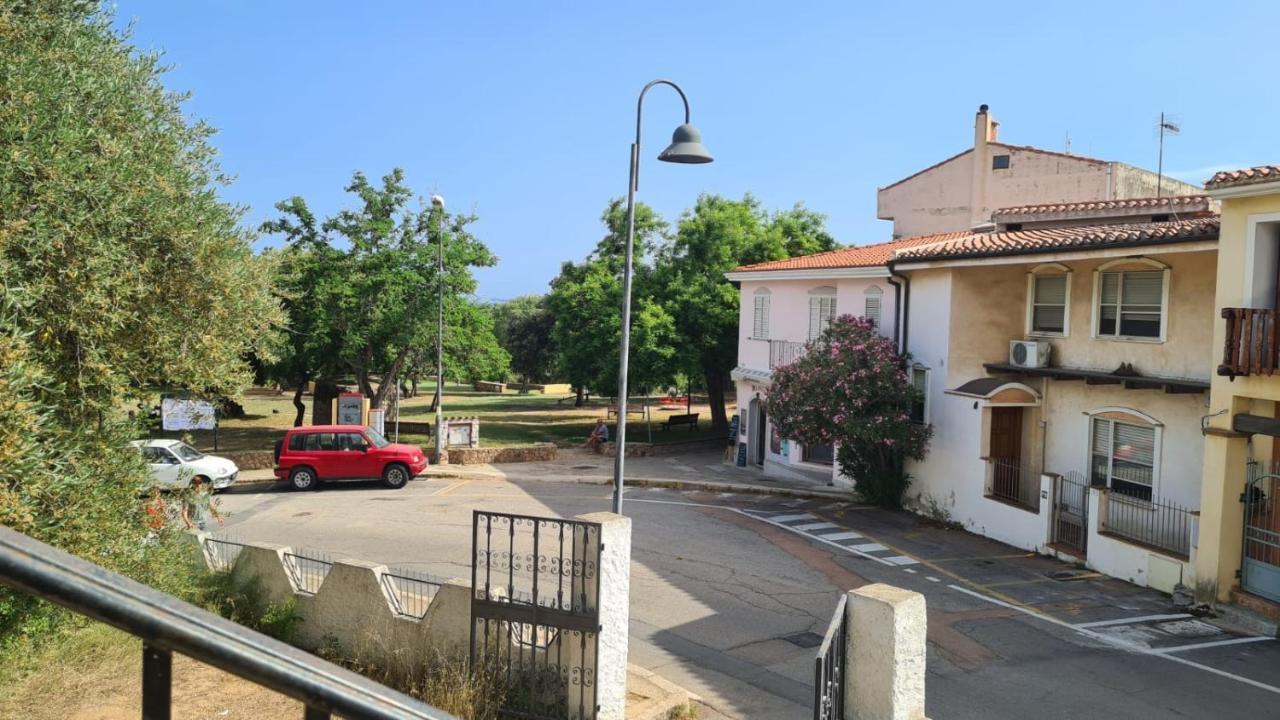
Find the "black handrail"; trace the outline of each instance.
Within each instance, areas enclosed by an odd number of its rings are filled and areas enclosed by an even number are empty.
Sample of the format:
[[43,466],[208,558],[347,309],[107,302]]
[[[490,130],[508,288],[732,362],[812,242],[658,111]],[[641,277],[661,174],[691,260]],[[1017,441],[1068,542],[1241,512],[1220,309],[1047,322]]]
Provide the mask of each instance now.
[[350,671],[28,537],[8,527],[0,526],[0,584],[31,594],[113,626],[143,640],[143,717],[149,720],[166,720],[170,717],[171,653],[178,653],[299,700],[306,706],[305,719],[319,720],[335,713],[351,720],[455,720],[453,716]]

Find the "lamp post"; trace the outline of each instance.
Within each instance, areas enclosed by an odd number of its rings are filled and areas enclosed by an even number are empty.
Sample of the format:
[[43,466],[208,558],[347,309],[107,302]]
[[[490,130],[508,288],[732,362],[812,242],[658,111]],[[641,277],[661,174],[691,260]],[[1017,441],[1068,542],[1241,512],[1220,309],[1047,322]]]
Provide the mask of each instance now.
[[442,432],[443,413],[442,408],[444,375],[443,370],[444,287],[444,263],[443,259],[445,202],[442,196],[434,194],[431,198],[432,206],[438,210],[437,221],[438,264],[437,269],[438,297],[438,325],[436,349],[437,370],[435,404],[435,447],[434,464],[439,465],[441,460],[443,443]]
[[646,84],[640,93],[637,104],[635,141],[631,147],[627,208],[627,229],[623,283],[622,320],[619,366],[616,451],[614,474],[613,512],[621,515],[624,485],[623,481],[625,458],[628,390],[629,339],[631,316],[631,293],[633,269],[633,248],[635,213],[634,208],[638,179],[641,138],[641,120],[644,97],[650,89],[658,85],[667,85],[678,93],[684,105],[684,123],[674,130],[672,142],[658,157],[659,161],[687,164],[703,164],[712,162],[713,158],[702,144],[700,133],[690,122],[689,102],[682,89],[671,80],[659,79]]

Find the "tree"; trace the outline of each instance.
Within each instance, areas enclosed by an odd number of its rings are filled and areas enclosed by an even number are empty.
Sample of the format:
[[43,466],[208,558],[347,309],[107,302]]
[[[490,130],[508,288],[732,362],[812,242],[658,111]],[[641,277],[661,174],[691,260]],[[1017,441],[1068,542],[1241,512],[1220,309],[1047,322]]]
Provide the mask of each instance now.
[[739,308],[739,292],[723,275],[740,265],[787,258],[793,253],[807,253],[832,249],[835,241],[823,228],[824,217],[799,205],[770,217],[749,193],[740,202],[711,195],[701,195],[693,208],[683,214],[674,238],[658,252],[657,273],[664,307],[674,319],[682,368],[691,376],[702,376],[709,395],[713,425],[724,428],[727,424],[723,393],[737,359]]
[[[614,199],[601,216],[607,232],[592,253],[580,264],[564,263],[546,302],[555,320],[553,335],[558,352],[557,359],[558,372],[578,390],[577,404],[582,404],[584,390],[611,394],[616,392],[621,328],[622,272],[625,262],[626,213],[623,201]],[[629,364],[630,387],[639,390],[665,385],[677,372],[677,339],[674,320],[653,294],[656,287],[653,267],[645,261],[651,256],[667,225],[649,206],[637,204],[635,210],[635,231],[631,348]]]
[[772,388],[765,407],[779,434],[807,445],[838,443],[837,459],[843,475],[855,479],[858,492],[871,502],[890,507],[898,507],[909,482],[904,465],[905,458],[923,459],[933,428],[911,421],[911,406],[922,399],[918,390],[911,384],[905,368],[909,358],[898,356],[893,342],[877,334],[872,321],[847,315],[838,317],[799,360],[774,370]]
[[[493,266],[497,258],[465,228],[476,220],[473,216],[451,215],[438,208],[409,208],[414,195],[404,182],[404,172],[397,167],[374,185],[359,171],[345,189],[358,198],[357,208],[343,210],[320,224],[318,229],[306,202],[297,196],[277,205],[283,217],[264,223],[263,232],[284,234],[289,247],[314,251],[323,262],[321,295],[314,299],[324,302],[323,326],[312,330],[325,335],[310,345],[290,350],[308,355],[318,348],[334,367],[349,370],[374,407],[380,407],[410,362],[434,364],[435,356],[425,350],[434,346],[437,319],[436,298],[443,283],[447,316],[470,322],[466,327],[446,327],[446,334],[484,327],[466,306],[465,297],[477,288],[471,268]],[[444,276],[437,272],[437,257],[442,227],[444,235]],[[319,365],[291,355],[286,362],[300,368]],[[487,357],[501,366],[501,356],[490,353]],[[305,277],[296,277],[286,285],[304,282]],[[497,345],[489,338],[484,346],[491,349]]]
[[510,354],[512,371],[517,374],[526,386],[530,382],[544,383],[548,381],[554,372],[555,350],[553,335],[555,318],[548,309],[547,296],[526,295],[492,306],[494,328],[499,344]]

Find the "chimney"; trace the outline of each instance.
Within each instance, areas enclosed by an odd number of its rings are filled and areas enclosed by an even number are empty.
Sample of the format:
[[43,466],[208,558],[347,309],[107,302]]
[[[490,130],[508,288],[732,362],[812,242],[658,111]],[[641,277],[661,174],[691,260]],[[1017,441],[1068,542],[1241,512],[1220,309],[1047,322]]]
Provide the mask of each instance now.
[[995,121],[990,114],[988,105],[982,104],[978,110],[975,121],[975,149],[985,145],[991,142],[997,142],[998,130],[999,123]]

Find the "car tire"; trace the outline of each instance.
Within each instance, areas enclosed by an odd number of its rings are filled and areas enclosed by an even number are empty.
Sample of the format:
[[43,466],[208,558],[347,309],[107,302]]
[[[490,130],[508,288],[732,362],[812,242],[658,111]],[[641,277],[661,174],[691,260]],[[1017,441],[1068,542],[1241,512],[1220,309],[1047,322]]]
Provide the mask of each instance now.
[[404,487],[410,478],[410,472],[407,466],[400,463],[392,463],[385,467],[383,474],[383,481],[386,486],[393,489],[399,489]]
[[204,487],[208,488],[212,492],[213,490],[211,481],[206,475],[197,475],[192,477],[187,488],[194,487],[196,479],[198,479]]
[[299,491],[305,491],[318,489],[319,485],[319,480],[314,470],[310,467],[302,466],[293,469],[289,475],[289,481],[292,489]]

